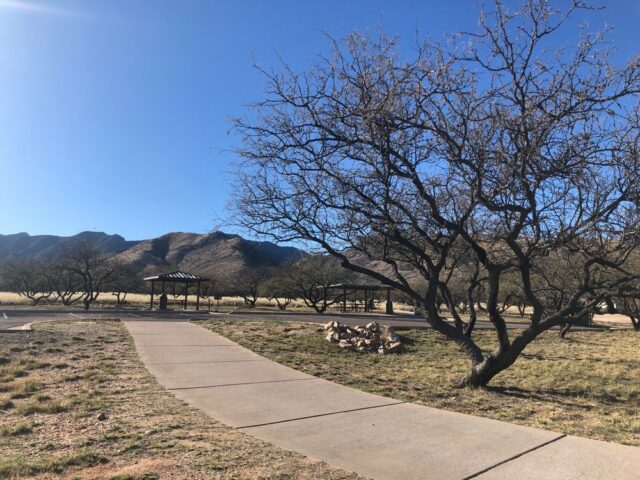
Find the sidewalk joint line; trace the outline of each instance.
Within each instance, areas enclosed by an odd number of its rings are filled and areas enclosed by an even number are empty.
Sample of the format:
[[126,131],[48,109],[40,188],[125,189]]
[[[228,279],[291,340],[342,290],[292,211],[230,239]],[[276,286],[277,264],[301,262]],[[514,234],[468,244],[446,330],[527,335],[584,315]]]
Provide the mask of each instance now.
[[513,456],[486,468],[469,476],[463,478],[462,480],[470,480],[479,476],[502,465],[506,464],[527,454],[549,445],[568,436],[565,433],[559,436],[541,444],[531,448]]
[[372,406],[340,411],[326,413],[295,418],[276,421],[259,424],[236,427],[238,430],[254,428],[273,425],[277,424],[286,423],[297,421],[328,416],[341,414],[373,409],[394,406],[408,403],[405,401],[398,402]]
[[264,358],[259,358],[257,359],[231,360],[206,361],[177,362],[157,363],[144,363],[147,365],[175,365],[196,364],[204,364],[227,363],[244,362],[265,361],[268,359]]
[[277,383],[298,381],[321,380],[316,377],[311,378],[289,379],[278,380],[264,381],[248,382],[234,383],[214,385],[209,385],[189,387],[166,388],[170,391],[183,390],[188,390],[209,388],[213,388],[233,386],[239,386],[261,384]]

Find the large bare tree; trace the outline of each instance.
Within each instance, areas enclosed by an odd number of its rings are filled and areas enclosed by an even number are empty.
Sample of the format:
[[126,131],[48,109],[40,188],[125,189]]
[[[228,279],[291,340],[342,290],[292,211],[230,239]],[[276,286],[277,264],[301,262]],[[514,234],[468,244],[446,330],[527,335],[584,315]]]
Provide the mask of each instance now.
[[[606,297],[635,298],[638,273],[628,262],[638,251],[638,175],[640,63],[637,57],[622,65],[615,64],[603,34],[582,30],[575,45],[558,47],[556,33],[571,26],[567,19],[583,8],[579,1],[559,12],[546,1],[532,0],[512,12],[499,2],[480,16],[478,31],[453,37],[444,43],[419,40],[411,57],[399,53],[396,39],[354,33],[342,41],[334,41],[330,55],[320,57],[308,71],[295,72],[285,64],[274,71],[263,70],[268,82],[268,94],[247,117],[235,122],[242,139],[242,163],[235,200],[239,222],[248,229],[279,241],[298,241],[315,244],[341,260],[344,267],[375,278],[404,292],[416,302],[420,312],[433,328],[458,344],[470,359],[470,370],[461,383],[480,387],[514,363],[525,347],[543,332],[563,324],[573,324],[598,311]],[[468,247],[486,279],[486,312],[495,330],[495,348],[485,352],[463,328],[444,320],[437,307],[439,292],[461,243]],[[504,278],[516,275],[531,313],[529,327],[510,333],[499,307]],[[546,301],[552,282],[540,287],[551,254],[570,263],[574,279],[559,302]],[[425,280],[417,283],[409,280],[408,270]]]
[[100,251],[97,245],[92,240],[79,240],[65,248],[54,262],[60,278],[73,278],[77,284],[72,290],[80,295],[85,310],[89,310],[91,306],[97,299],[119,275],[122,269],[116,260]]

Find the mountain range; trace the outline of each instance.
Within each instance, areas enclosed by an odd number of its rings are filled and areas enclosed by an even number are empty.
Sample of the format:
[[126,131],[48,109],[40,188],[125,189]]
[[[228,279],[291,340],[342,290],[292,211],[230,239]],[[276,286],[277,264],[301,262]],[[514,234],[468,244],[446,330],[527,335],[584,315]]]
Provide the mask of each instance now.
[[114,256],[123,263],[133,265],[141,274],[154,274],[174,270],[179,270],[218,277],[235,274],[246,268],[255,268],[276,266],[285,262],[295,261],[305,255],[303,251],[293,247],[279,246],[270,242],[260,242],[245,239],[238,235],[228,234],[219,231],[207,234],[175,232],[151,239],[138,241],[129,241],[118,235],[111,235],[101,232],[83,232],[73,236],[65,237],[49,235],[38,235],[32,236],[26,233],[0,235],[0,262],[11,259],[37,259],[46,260],[54,258],[67,246],[79,240],[91,240],[101,253]]

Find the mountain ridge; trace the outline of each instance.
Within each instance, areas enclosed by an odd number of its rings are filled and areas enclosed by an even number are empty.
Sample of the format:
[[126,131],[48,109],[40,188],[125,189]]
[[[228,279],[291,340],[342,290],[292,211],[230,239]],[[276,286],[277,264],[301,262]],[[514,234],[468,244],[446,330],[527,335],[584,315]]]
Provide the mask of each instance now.
[[285,262],[296,261],[307,253],[296,248],[287,246],[279,246],[271,242],[248,240],[238,235],[218,231],[204,234],[188,232],[171,232],[154,238],[143,240],[128,240],[117,234],[108,234],[104,232],[82,232],[74,236],[37,235],[33,236],[23,232],[15,234],[5,235],[0,234],[0,262],[17,259],[51,260],[67,246],[76,241],[89,239],[95,242],[96,246],[101,253],[113,256],[125,264],[131,265],[142,274],[151,274],[178,269],[206,275],[224,276],[236,274],[245,269],[277,266]]

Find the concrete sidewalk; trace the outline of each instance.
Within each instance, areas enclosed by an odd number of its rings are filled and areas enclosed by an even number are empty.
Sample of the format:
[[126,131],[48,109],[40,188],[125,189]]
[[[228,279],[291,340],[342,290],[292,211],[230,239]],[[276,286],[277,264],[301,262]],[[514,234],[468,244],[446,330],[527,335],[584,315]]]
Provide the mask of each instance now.
[[175,395],[224,423],[261,439],[374,479],[430,479],[439,480],[486,479],[593,479],[629,480],[640,478],[640,448],[595,441],[407,403],[363,392],[310,376],[268,360],[216,334],[190,323],[144,320],[125,321],[141,358],[158,381]]

